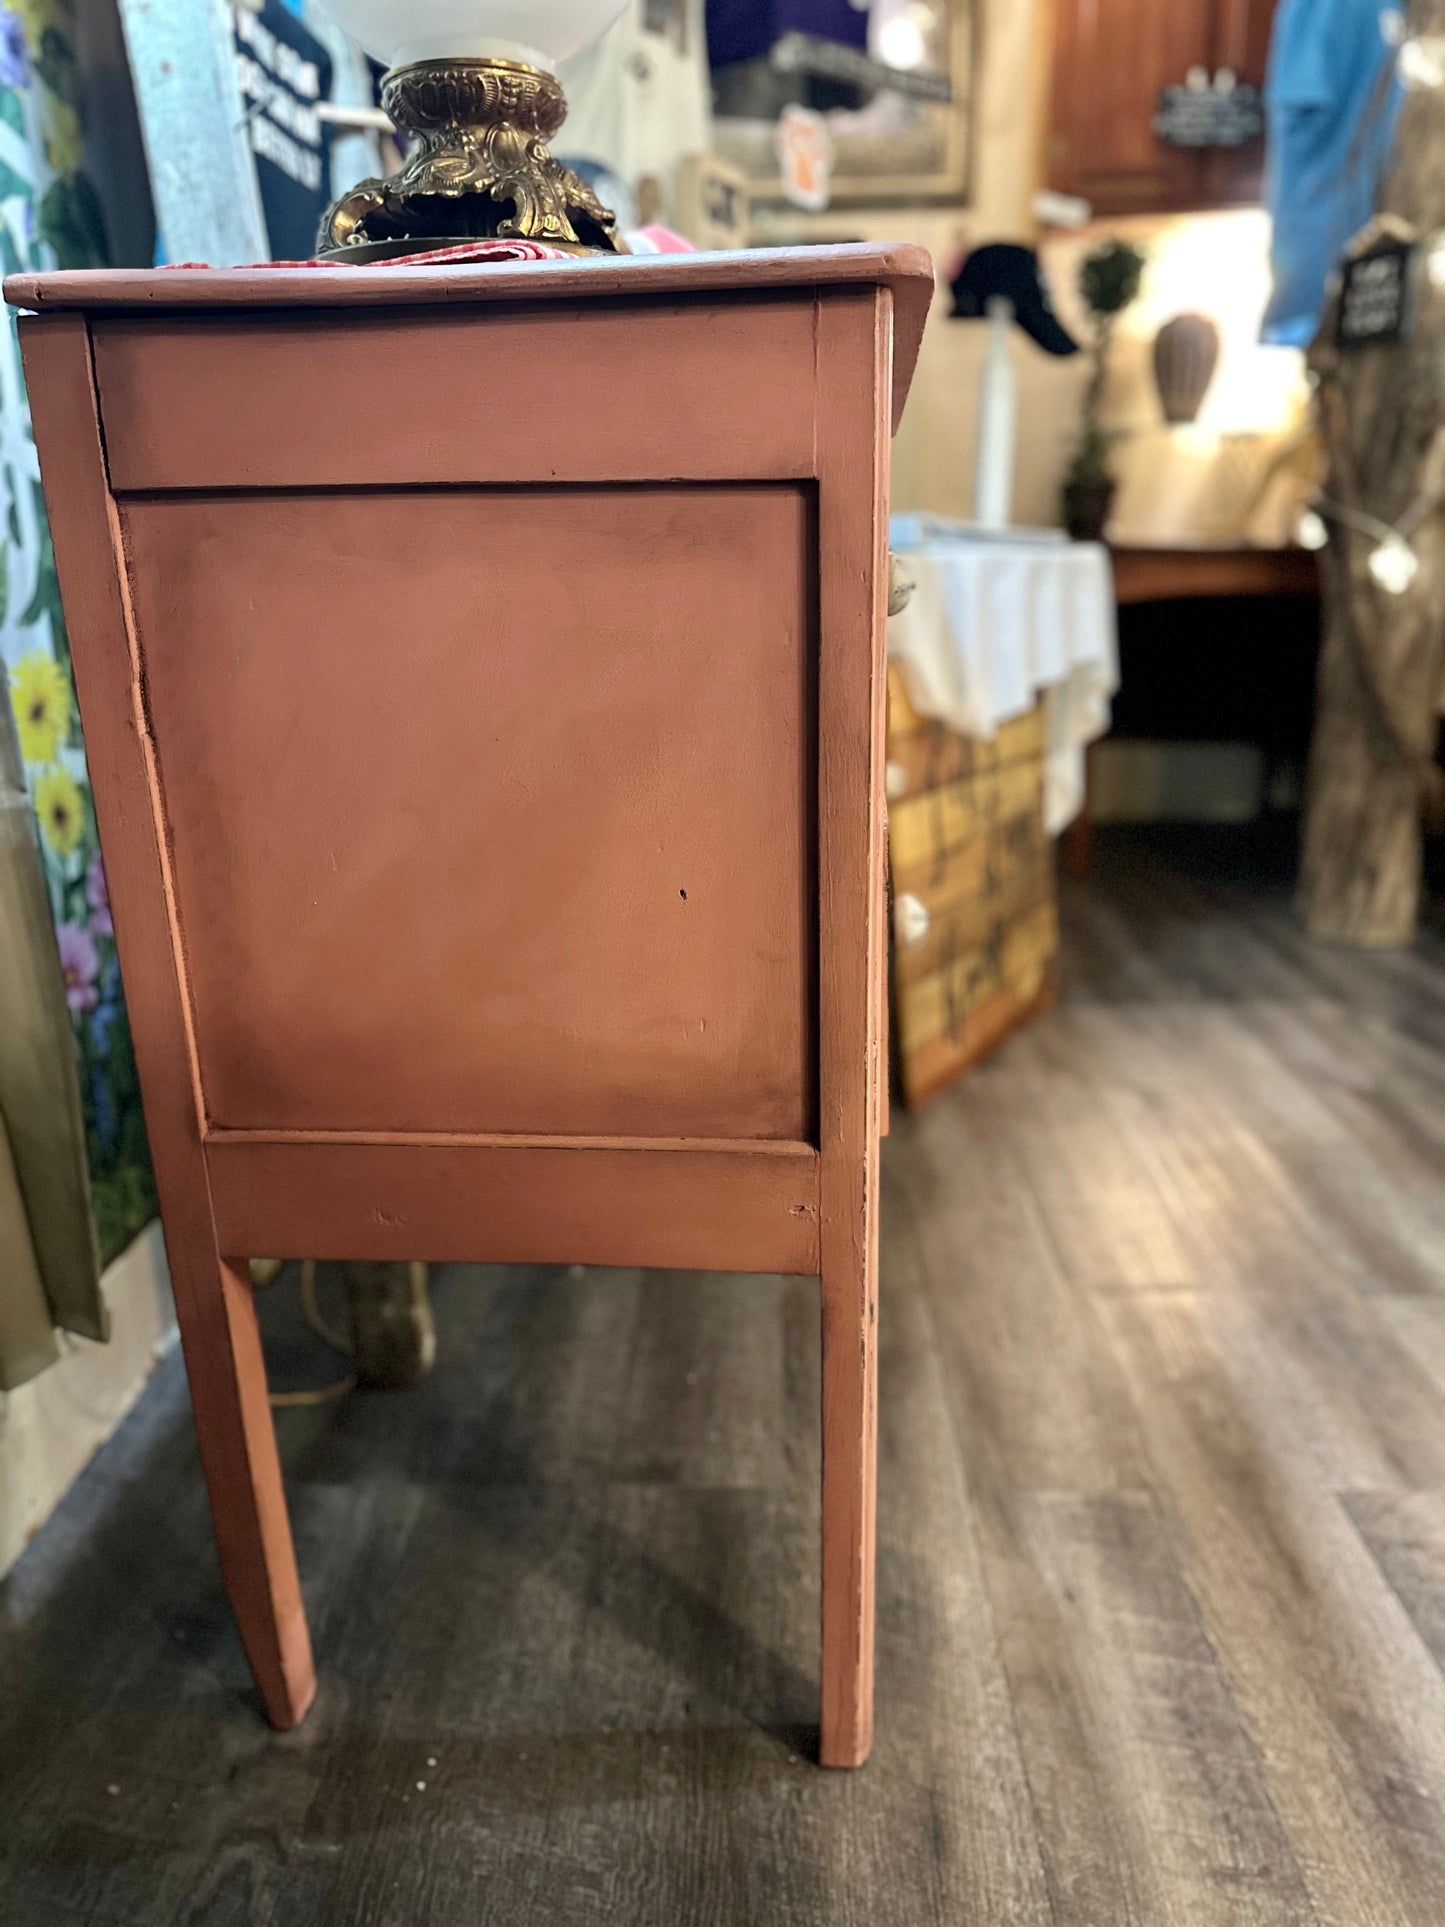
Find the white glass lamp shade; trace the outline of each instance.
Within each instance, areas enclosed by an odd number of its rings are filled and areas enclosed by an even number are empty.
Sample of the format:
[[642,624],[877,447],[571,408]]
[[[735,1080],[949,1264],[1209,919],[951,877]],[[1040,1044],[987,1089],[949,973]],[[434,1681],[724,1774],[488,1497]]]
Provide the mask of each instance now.
[[628,0],[322,0],[325,10],[373,57],[394,68],[418,61],[469,58],[511,59],[550,70],[598,38],[623,11]]

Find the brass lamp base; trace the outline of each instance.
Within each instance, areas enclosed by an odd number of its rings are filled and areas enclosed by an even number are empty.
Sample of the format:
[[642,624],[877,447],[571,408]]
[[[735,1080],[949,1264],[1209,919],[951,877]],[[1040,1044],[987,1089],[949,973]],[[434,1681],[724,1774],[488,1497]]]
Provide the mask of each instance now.
[[318,235],[318,254],[331,260],[357,263],[480,240],[530,240],[581,254],[625,252],[613,215],[580,177],[554,159],[545,144],[566,119],[566,97],[555,75],[542,69],[504,59],[461,58],[413,63],[389,71],[382,84],[382,103],[399,128],[421,143],[398,172],[388,178],[363,181],[329,208]]

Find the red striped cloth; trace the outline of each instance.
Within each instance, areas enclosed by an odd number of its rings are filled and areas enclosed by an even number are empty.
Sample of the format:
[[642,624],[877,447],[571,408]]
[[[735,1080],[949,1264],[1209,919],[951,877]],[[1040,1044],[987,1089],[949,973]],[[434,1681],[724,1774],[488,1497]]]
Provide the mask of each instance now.
[[[370,267],[406,267],[420,265],[446,265],[477,262],[503,262],[574,258],[565,249],[526,240],[478,240],[425,251],[400,255],[365,263]],[[314,259],[271,261],[244,264],[247,268],[287,270],[336,267],[345,264],[332,259]],[[209,269],[213,264],[195,261],[162,264],[168,269]]]
[[[601,258],[608,257],[578,257],[563,248],[526,240],[481,239],[419,252],[408,253],[366,262],[367,267],[402,267],[558,259]],[[638,230],[628,237],[636,253],[694,252],[692,242],[657,224]],[[343,260],[314,258],[305,260],[271,261],[246,264],[247,268],[289,270],[333,267],[344,264]],[[190,261],[162,264],[171,269],[208,269],[213,264]]]

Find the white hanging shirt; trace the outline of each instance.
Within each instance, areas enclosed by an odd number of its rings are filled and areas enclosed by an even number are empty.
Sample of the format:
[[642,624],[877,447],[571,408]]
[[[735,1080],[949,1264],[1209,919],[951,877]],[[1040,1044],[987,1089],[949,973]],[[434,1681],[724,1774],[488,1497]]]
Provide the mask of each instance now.
[[550,145],[559,155],[595,159],[635,189],[642,177],[654,176],[669,195],[678,164],[686,155],[707,153],[711,146],[710,90],[702,0],[676,0],[676,22],[664,32],[648,29],[647,12],[657,13],[656,0],[634,0],[630,8],[598,42],[561,66],[558,72],[569,101],[568,121]]

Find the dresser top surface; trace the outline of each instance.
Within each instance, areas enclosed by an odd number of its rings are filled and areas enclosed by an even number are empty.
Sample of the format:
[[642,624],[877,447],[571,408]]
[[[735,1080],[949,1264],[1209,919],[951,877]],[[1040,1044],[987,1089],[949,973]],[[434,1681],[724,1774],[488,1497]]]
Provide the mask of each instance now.
[[578,259],[423,266],[190,268],[78,270],[8,276],[3,286],[9,305],[39,313],[79,311],[101,316],[269,309],[448,306],[589,299],[666,299],[857,286],[887,286],[894,292],[894,426],[910,383],[935,284],[931,257],[922,247],[904,244],[852,243],[825,246],[668,255],[599,256]]

